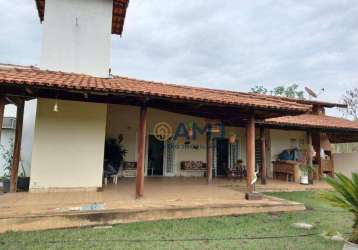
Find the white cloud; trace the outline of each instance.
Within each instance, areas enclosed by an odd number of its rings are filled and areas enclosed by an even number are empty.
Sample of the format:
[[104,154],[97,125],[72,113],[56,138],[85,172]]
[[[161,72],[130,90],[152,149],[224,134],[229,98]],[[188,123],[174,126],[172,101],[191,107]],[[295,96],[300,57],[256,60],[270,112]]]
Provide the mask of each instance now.
[[[358,85],[358,1],[319,0],[315,1],[263,0],[258,1],[206,0],[189,1],[185,0],[170,1],[162,0],[130,1],[123,37],[113,36],[112,67],[114,73],[145,79],[189,84],[199,86],[247,91],[256,84],[262,84],[269,88],[282,84],[297,83],[318,90],[324,87],[326,91],[321,97],[330,101],[339,101],[345,90]],[[41,41],[41,30],[34,1],[15,0],[11,1],[0,0],[0,62],[24,64],[38,64]]]

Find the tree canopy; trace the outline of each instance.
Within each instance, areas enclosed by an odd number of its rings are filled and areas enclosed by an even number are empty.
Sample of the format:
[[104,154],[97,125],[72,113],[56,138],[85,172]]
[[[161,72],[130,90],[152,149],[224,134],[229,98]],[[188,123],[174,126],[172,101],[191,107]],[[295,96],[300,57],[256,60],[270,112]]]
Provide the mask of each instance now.
[[269,95],[285,97],[299,99],[305,99],[304,92],[304,91],[300,89],[298,84],[293,84],[286,87],[284,86],[278,86],[270,90],[261,85],[258,85],[253,88],[251,88],[251,92],[254,93]]
[[354,120],[358,120],[358,88],[354,88],[354,89],[347,90],[343,97],[343,102],[348,106],[347,109],[344,109],[344,113],[349,116],[353,117]]

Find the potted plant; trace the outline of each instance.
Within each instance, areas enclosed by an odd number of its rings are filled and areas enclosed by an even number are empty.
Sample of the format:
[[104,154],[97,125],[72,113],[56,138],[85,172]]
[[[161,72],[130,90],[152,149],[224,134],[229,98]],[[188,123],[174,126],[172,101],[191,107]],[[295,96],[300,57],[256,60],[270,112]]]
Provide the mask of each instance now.
[[358,173],[352,173],[352,179],[350,179],[344,175],[336,172],[336,178],[330,177],[325,177],[324,179],[328,184],[334,188],[334,191],[322,193],[322,197],[333,205],[344,209],[352,213],[354,217],[352,234],[347,241],[342,250],[358,250]]
[[17,189],[21,191],[28,191],[29,189],[30,177],[27,176],[22,162],[20,162],[21,168],[22,170],[19,177],[18,176],[17,185]]
[[123,139],[123,135],[121,133],[116,140],[116,138],[107,138],[105,142],[104,158],[106,163],[112,165],[118,172],[119,167],[123,161],[127,151],[123,146],[122,143]]
[[4,176],[3,181],[3,192],[6,193],[10,192],[10,178],[9,180],[8,176]]
[[317,165],[313,165],[309,164],[305,165],[303,164],[299,166],[301,167],[300,168],[302,175],[300,178],[300,183],[303,184],[307,185],[308,184],[313,184],[314,178],[314,174],[317,168]]
[[306,165],[301,165],[300,167],[301,173],[300,180],[300,184],[307,185],[309,184],[308,177],[308,167],[307,169]]
[[[3,146],[2,148],[2,152],[1,156],[4,160],[4,164],[5,164],[4,168],[3,187],[3,192],[5,193],[10,192],[10,179],[11,173],[12,161],[13,143],[11,143],[9,148],[7,149],[6,150]],[[17,189],[21,191],[28,191],[29,189],[30,177],[26,177],[26,172],[23,165],[22,161],[20,161],[20,165],[22,170],[17,180]]]

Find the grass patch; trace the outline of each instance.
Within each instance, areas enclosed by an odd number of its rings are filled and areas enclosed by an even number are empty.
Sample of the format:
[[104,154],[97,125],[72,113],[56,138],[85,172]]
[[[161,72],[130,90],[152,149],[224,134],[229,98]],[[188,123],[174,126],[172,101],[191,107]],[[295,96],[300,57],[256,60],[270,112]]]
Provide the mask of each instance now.
[[[137,223],[116,225],[109,229],[95,229],[89,228],[58,230],[52,230],[37,232],[11,232],[0,235],[0,249],[7,249],[119,249],[296,249],[322,249],[326,250],[333,249],[342,249],[343,243],[328,240],[319,235],[313,235],[305,237],[292,237],[274,238],[278,236],[294,236],[308,234],[319,234],[325,231],[338,231],[342,233],[350,232],[353,217],[348,213],[333,207],[317,198],[317,192],[291,192],[289,193],[268,193],[274,196],[304,203],[308,209],[307,211],[291,213],[263,214],[192,219]],[[305,222],[315,225],[315,229],[307,230],[291,227],[294,222]],[[262,237],[271,237],[273,238],[258,239]],[[177,239],[175,242],[170,239]]]

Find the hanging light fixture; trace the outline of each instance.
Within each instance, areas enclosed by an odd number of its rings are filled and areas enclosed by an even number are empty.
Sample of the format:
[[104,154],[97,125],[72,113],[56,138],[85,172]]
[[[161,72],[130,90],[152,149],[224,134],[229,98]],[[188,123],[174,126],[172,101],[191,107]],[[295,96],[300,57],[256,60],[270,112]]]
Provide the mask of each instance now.
[[53,107],[53,112],[58,112],[59,111],[58,106],[58,100],[56,95],[56,98],[55,103]]

